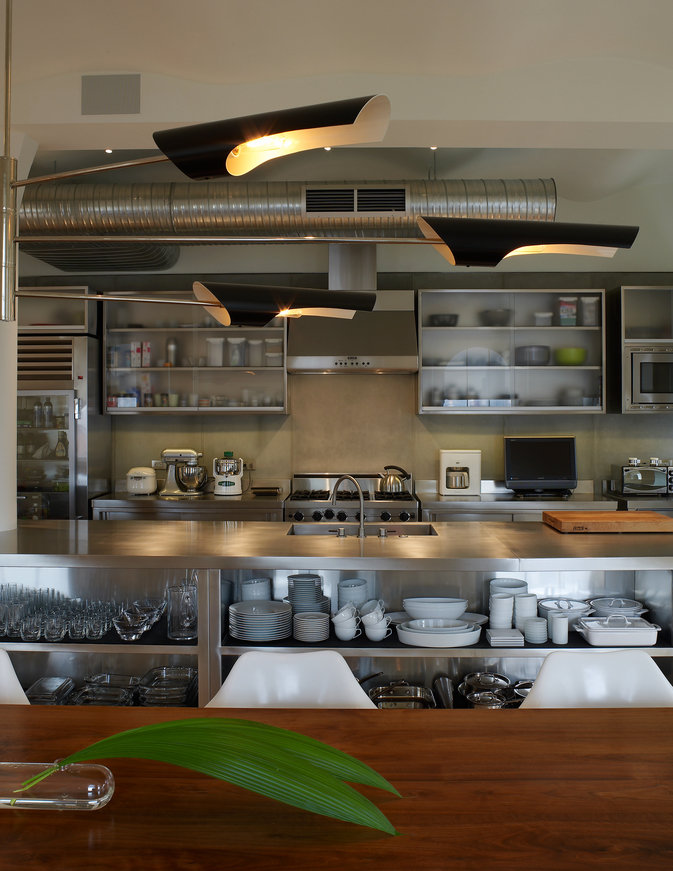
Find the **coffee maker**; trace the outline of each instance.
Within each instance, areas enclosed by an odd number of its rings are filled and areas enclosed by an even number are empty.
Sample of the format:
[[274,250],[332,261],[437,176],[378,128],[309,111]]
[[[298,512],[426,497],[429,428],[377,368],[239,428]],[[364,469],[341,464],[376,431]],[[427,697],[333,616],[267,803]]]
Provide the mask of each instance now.
[[214,496],[234,496],[242,494],[243,460],[240,458],[233,458],[233,452],[223,452],[223,457],[213,459],[214,491]]
[[440,450],[439,455],[439,495],[479,496],[481,492],[481,450]]

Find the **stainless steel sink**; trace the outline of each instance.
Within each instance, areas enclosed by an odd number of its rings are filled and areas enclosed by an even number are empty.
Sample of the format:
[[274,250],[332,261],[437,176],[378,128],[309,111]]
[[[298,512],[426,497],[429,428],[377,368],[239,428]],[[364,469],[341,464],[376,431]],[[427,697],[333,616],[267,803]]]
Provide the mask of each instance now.
[[[404,522],[400,523],[365,524],[365,537],[382,538],[395,538],[413,536],[437,535],[435,528],[429,523]],[[294,523],[288,531],[287,535],[305,535],[339,537],[346,537],[357,536],[359,529],[359,523]]]

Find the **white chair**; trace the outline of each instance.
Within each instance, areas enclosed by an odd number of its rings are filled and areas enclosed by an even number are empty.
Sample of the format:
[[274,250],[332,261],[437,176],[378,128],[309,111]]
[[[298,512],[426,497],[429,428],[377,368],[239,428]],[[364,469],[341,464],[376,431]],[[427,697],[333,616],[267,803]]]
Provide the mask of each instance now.
[[285,708],[376,708],[354,676],[344,658],[337,651],[323,650],[314,652],[281,653],[257,651],[246,652],[239,656],[219,690],[206,707],[230,707],[247,708],[262,707]]
[[598,708],[621,707],[673,707],[673,687],[650,656],[642,650],[621,650],[612,651],[554,652],[547,655],[531,689],[521,706],[529,708]]
[[18,679],[9,655],[6,650],[0,648],[0,703],[5,704],[22,704],[26,705],[30,703]]

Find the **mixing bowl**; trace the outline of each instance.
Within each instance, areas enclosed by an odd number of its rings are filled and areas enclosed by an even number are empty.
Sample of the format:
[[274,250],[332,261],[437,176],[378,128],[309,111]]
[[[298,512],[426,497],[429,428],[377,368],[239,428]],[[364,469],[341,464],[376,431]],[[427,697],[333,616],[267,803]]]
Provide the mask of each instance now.
[[515,348],[515,365],[525,365],[536,366],[545,365],[549,362],[550,356],[550,350],[549,346],[535,345],[529,346],[519,346]]
[[584,364],[587,356],[587,352],[586,348],[578,347],[565,347],[554,350],[554,360],[557,365],[578,366]]
[[479,311],[479,319],[482,325],[494,327],[507,326],[510,322],[512,313],[512,309],[503,308],[498,309],[489,309]]
[[205,466],[197,465],[176,465],[176,479],[180,488],[186,492],[193,492],[201,490],[206,484],[208,477],[208,472]]

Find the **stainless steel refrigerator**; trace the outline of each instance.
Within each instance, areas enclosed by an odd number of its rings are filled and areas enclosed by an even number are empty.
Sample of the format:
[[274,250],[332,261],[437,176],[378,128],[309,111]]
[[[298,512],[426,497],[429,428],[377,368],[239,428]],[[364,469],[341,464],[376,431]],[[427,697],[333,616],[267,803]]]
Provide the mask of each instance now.
[[90,499],[110,491],[111,445],[110,420],[102,413],[101,394],[100,341],[90,335],[56,335],[19,333],[17,411],[17,509],[19,518],[90,518]]

